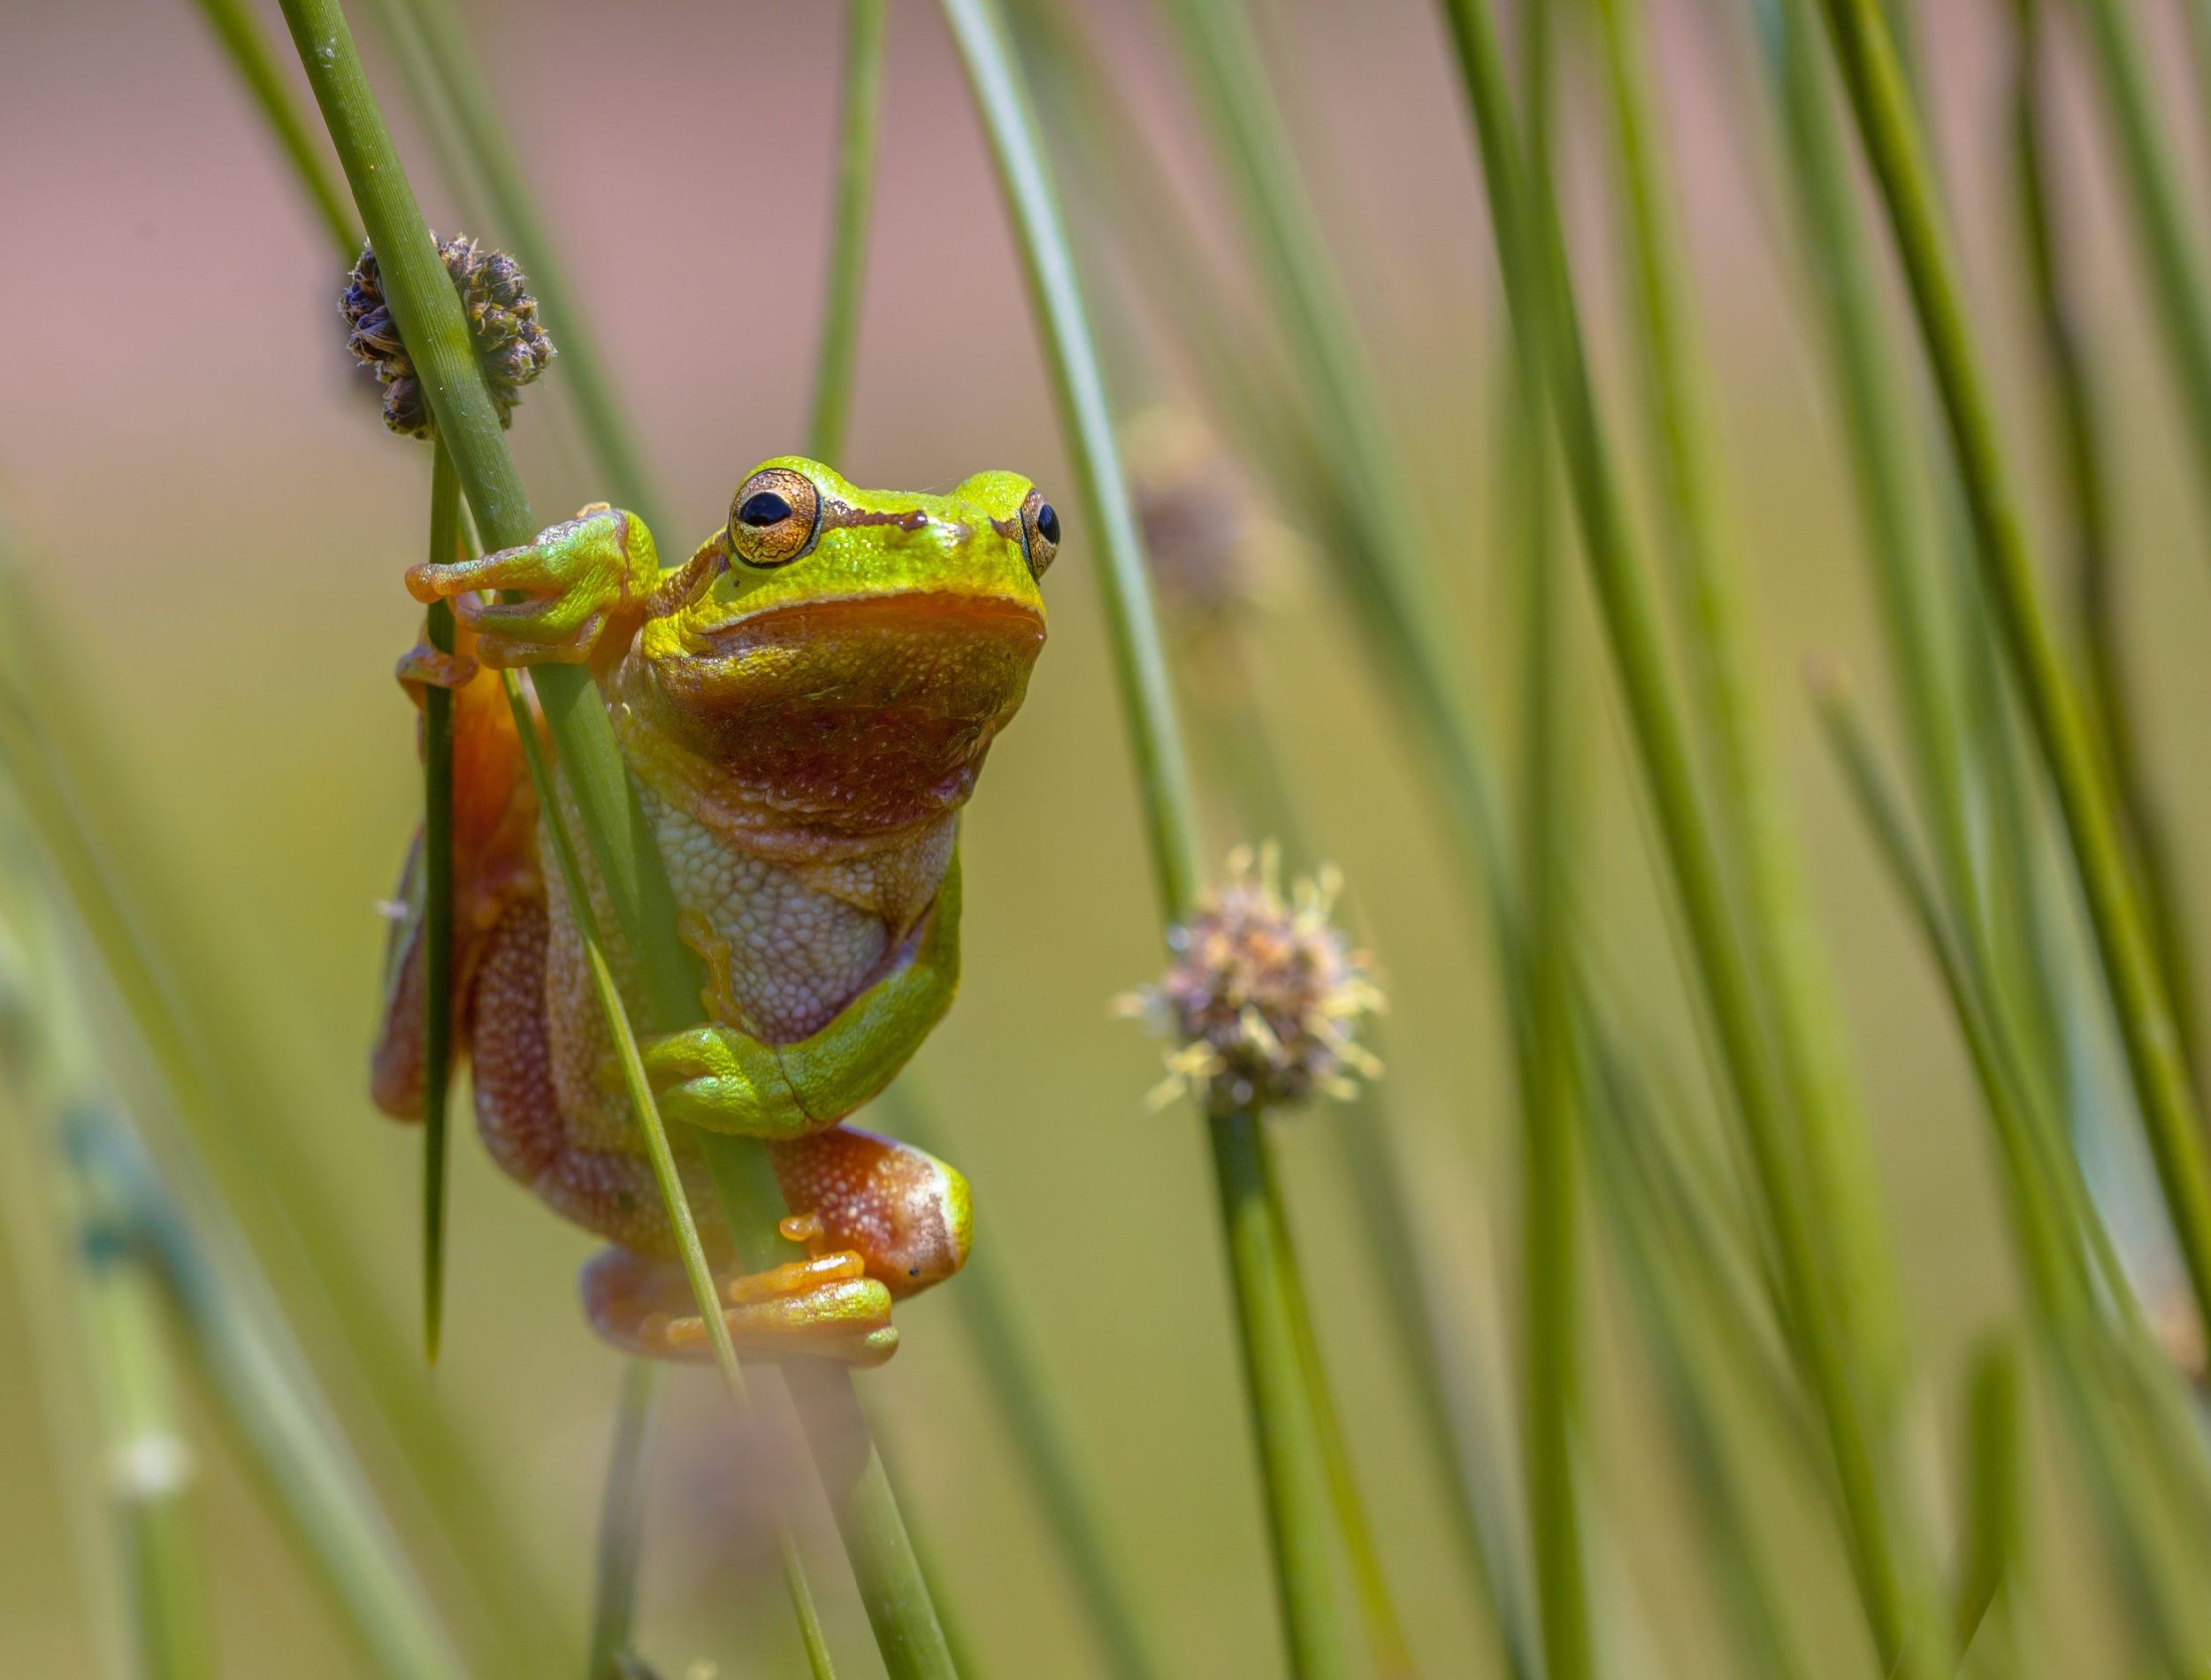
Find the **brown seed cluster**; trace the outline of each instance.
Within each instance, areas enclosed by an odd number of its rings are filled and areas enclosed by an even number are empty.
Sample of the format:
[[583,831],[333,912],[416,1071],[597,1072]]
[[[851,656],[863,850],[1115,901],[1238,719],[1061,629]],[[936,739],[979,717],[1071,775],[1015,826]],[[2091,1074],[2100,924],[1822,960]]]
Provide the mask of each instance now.
[[[462,234],[439,243],[440,255],[461,299],[478,358],[501,426],[509,425],[522,387],[537,378],[555,352],[537,317],[538,305],[512,257]],[[384,294],[374,251],[366,248],[351,275],[340,306],[349,326],[348,347],[384,385],[384,418],[388,430],[404,435],[425,439],[434,431],[434,420]]]
[[1213,1103],[1263,1109],[1305,1101],[1316,1091],[1340,1098],[1352,1094],[1355,1076],[1376,1077],[1381,1065],[1355,1038],[1360,1019],[1385,1004],[1367,958],[1329,918],[1341,882],[1331,869],[1282,893],[1276,851],[1270,844],[1255,856],[1248,847],[1232,854],[1226,880],[1203,896],[1194,914],[1168,935],[1173,960],[1160,981],[1116,1001],[1120,1012],[1143,1019],[1177,1044],[1167,1056],[1169,1077],[1153,1096],[1162,1103],[1186,1089]]

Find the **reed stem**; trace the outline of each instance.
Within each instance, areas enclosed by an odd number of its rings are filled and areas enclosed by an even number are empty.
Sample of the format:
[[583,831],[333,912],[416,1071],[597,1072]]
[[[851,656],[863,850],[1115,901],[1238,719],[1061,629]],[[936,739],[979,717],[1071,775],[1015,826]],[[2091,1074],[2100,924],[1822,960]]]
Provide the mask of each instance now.
[[625,1680],[622,1665],[630,1650],[646,1508],[645,1473],[657,1425],[658,1403],[666,1368],[658,1362],[633,1358],[625,1365],[600,1514],[594,1566],[594,1596],[586,1680]]
[[886,0],[849,0],[843,101],[833,229],[807,438],[811,455],[833,464],[845,449],[865,282],[868,226],[875,175],[888,8]]
[[[1066,443],[1102,565],[1098,567],[1118,685],[1134,751],[1162,921],[1184,920],[1196,903],[1198,846],[1196,809],[1143,554],[1092,338],[1043,149],[995,0],[945,0],[944,10],[967,69],[1017,235]],[[1286,1643],[1299,1680],[1327,1680],[1345,1671],[1327,1551],[1327,1508],[1323,1471],[1304,1395],[1281,1271],[1285,1255],[1265,1191],[1259,1119],[1248,1112],[1212,1115],[1207,1127],[1242,1335],[1247,1391],[1259,1446]]]
[[[1687,731],[1668,680],[1649,585],[1634,554],[1583,357],[1556,206],[1546,183],[1524,169],[1492,18],[1479,0],[1444,0],[1474,121],[1510,304],[1518,317],[1542,321],[1542,348],[1582,540],[1628,715],[1770,1225],[1791,1340],[1827,1430],[1858,1585],[1878,1648],[1894,1673],[1924,1680],[1939,1667],[1939,1635],[1923,1570],[1908,1559],[1890,1447],[1870,1420],[1858,1375],[1866,1363],[1852,1328],[1831,1310],[1826,1280],[1837,1275],[1832,1245],[1858,1240],[1816,1226],[1804,1189],[1800,1146],[1774,1081],[1757,1003],[1760,983],[1731,928],[1724,870],[1694,777]],[[1515,253],[1509,243],[1524,233],[1530,248]]]
[[1878,183],[1958,466],[1988,599],[2043,759],[2052,777],[2153,1159],[2207,1339],[2211,1342],[2211,1180],[2178,1034],[2161,980],[2085,711],[2045,606],[1955,269],[1948,252],[1917,121],[1906,95],[1886,21],[1871,0],[1820,0],[1870,163]]

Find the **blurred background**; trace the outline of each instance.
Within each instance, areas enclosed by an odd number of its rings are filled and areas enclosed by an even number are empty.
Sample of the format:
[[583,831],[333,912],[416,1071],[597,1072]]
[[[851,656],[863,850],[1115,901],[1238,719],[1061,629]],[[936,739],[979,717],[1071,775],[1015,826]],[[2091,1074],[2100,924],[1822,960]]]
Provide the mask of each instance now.
[[[221,1043],[246,1047],[284,1145],[264,1187],[375,1283],[367,1304],[388,1344],[417,1340],[418,1136],[371,1110],[363,1058],[378,1006],[383,899],[417,818],[412,714],[390,676],[417,630],[399,574],[421,549],[428,451],[388,435],[346,353],[328,241],[193,6],[14,0],[0,25],[0,510],[42,659],[42,719],[77,773],[87,813]],[[1086,533],[1072,520],[1048,592],[1052,641],[966,820],[967,978],[914,1073],[947,1153],[971,1177],[979,1237],[1046,1377],[1113,1546],[1172,1671],[1272,1672],[1278,1659],[1264,1534],[1204,1141],[1188,1105],[1146,1109],[1160,1046],[1108,1011],[1162,957]],[[1744,19],[1722,4],[1657,0],[1650,12],[1695,298],[1714,351],[1724,472],[1752,566],[1758,677],[1767,700],[1843,1003],[1908,1310],[1909,1432],[1930,1467],[1955,1461],[1954,1403],[1969,1350],[2021,1315],[1969,1070],[1933,975],[1820,747],[1800,671],[1810,654],[1878,668],[1876,611]],[[663,548],[680,553],[755,460],[799,447],[822,308],[842,52],[838,8],[779,4],[467,4],[464,17],[663,497]],[[1310,534],[1282,545],[1248,614],[1256,677],[1317,849],[1344,873],[1344,915],[1383,974],[1389,1146],[1421,1221],[1410,1253],[1473,1352],[1493,1364],[1511,1330],[1516,1112],[1487,932],[1467,909],[1424,785]],[[1483,199],[1447,41],[1426,6],[1269,4],[1308,186],[1382,384],[1453,626],[1509,721],[1513,623],[1498,507],[1504,336]],[[1015,251],[959,60],[933,8],[892,7],[883,141],[850,438],[838,466],[859,484],[929,487],[1006,465],[1052,491],[1067,475]],[[583,1325],[573,1284],[592,1244],[456,1140],[446,1348],[413,1375],[480,1484],[487,1523],[536,1589],[546,1641],[581,1653],[592,1541],[621,1363]],[[2120,236],[2103,127],[2070,66],[2054,78],[2054,130],[2083,314],[2092,329],[2125,562],[2123,637],[2148,765],[2184,859],[2211,820],[2189,729],[2211,706],[2203,526],[2139,278]],[[896,1361],[861,1381],[979,1672],[1104,1673],[951,1295],[902,1306]],[[1361,1241],[1339,1133],[1381,1120],[1363,1107],[1320,1104],[1279,1129],[1324,1346],[1421,1672],[1500,1673]],[[1626,1316],[1618,1256],[1593,1238],[1587,1526],[1623,1674],[1715,1673],[1725,1614],[1683,1539],[1692,1519],[1663,1399]],[[791,1674],[797,1653],[710,1371],[673,1377],[648,1480],[639,1642],[665,1676]],[[65,1542],[72,1480],[28,1298],[53,1276],[0,1247],[0,1669],[11,1676],[97,1672],[109,1613]],[[2046,499],[2055,472],[2036,381],[2008,185],[2008,6],[1999,0],[1916,8],[1965,271],[2031,489]],[[1575,875],[1587,922],[1601,930],[1637,1041],[1694,1087],[1702,1065],[1608,669],[1574,584],[1585,837]],[[187,1388],[203,1484],[198,1512],[223,1674],[369,1673],[237,1453]],[[1228,203],[1202,124],[1157,19],[1109,6],[1090,20],[1113,79],[1197,223],[1232,244]],[[2036,1672],[2106,1675],[2120,1615],[2095,1569],[2080,1498],[2061,1472],[2031,1477],[2029,1563],[2044,1635]],[[1607,144],[1586,63],[1564,69],[1560,164],[1605,400],[1633,416],[1604,195]],[[1809,1673],[1864,1672],[1848,1578],[1817,1512],[1776,1497],[1767,1536],[1790,1581]],[[545,519],[602,495],[564,404],[559,361],[510,435]],[[859,1605],[824,1516],[799,1508],[833,1636],[852,1673],[874,1672]],[[356,20],[430,221],[453,231],[460,214],[398,92],[386,44]],[[2211,188],[2181,55],[2159,51],[2191,191]],[[346,1416],[373,1483],[404,1449],[385,1418]],[[1130,408],[1188,401],[1170,352],[1121,392]],[[1240,831],[1202,759],[1217,857]],[[2154,42],[2177,40],[2177,8],[2142,8]],[[302,1327],[310,1351],[340,1345],[351,1327]],[[2047,1419],[2031,1410],[2031,1461],[2047,1470]],[[1111,241],[1078,191],[1077,235]]]

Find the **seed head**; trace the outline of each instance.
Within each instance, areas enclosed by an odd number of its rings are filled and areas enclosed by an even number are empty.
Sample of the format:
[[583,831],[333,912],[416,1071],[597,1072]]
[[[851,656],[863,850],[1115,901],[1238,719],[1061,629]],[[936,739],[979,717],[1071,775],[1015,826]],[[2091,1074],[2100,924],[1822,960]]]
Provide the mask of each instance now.
[[1197,626],[1233,615],[1265,598],[1295,559],[1296,539],[1268,515],[1248,477],[1199,419],[1186,411],[1162,407],[1151,409],[1130,423],[1124,439],[1133,498],[1155,582],[1168,609]]
[[1360,1018],[1385,1005],[1367,958],[1329,919],[1341,881],[1332,868],[1294,883],[1287,901],[1281,890],[1278,851],[1270,843],[1257,856],[1247,847],[1231,854],[1226,881],[1203,896],[1194,913],[1167,935],[1173,958],[1161,981],[1116,1000],[1117,1012],[1142,1019],[1178,1045],[1166,1055],[1170,1077],[1153,1095],[1157,1105],[1188,1089],[1208,1100],[1260,1109],[1305,1101],[1315,1091],[1340,1098],[1352,1094],[1355,1076],[1377,1077],[1381,1065],[1354,1037]]
[[[509,424],[522,387],[536,378],[555,352],[537,316],[538,306],[512,257],[462,234],[439,243],[438,249],[464,308],[475,348],[501,427]],[[373,251],[366,247],[351,275],[340,306],[349,326],[348,347],[384,385],[384,423],[394,432],[423,439],[431,435],[435,424],[411,359],[403,346],[383,292],[379,264]]]

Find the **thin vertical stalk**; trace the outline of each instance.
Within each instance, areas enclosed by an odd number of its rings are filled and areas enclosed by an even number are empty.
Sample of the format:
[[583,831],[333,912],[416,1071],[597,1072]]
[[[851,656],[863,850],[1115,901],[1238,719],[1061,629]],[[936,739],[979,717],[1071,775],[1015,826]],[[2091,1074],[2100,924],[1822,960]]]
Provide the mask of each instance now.
[[153,1157],[126,1126],[88,1113],[73,1127],[72,1149],[82,1170],[125,1209],[134,1239],[157,1261],[166,1303],[184,1332],[179,1341],[239,1461],[249,1467],[319,1584],[379,1671],[398,1680],[459,1680],[464,1670],[430,1606],[423,1583],[390,1530],[342,1432],[330,1416],[259,1277],[241,1256],[210,1196],[180,1174],[157,1175]]
[[1044,154],[994,0],[945,0],[945,10],[978,105],[1014,225],[1067,448],[1093,532],[1117,687],[1133,753],[1158,900],[1167,918],[1179,920],[1192,906],[1201,873],[1196,806],[1134,510],[1130,503],[1103,380]]
[[[1018,239],[1066,441],[1104,563],[1098,568],[1118,683],[1137,767],[1162,920],[1179,922],[1192,909],[1198,871],[1196,811],[1137,529],[1120,462],[1103,381],[1045,158],[994,0],[945,0],[944,9],[971,81]],[[1265,1190],[1259,1119],[1247,1112],[1212,1115],[1207,1126],[1242,1334],[1247,1393],[1259,1443],[1286,1640],[1300,1680],[1325,1680],[1345,1671],[1326,1552],[1327,1502],[1280,1275],[1284,1255]]]
[[2162,813],[2142,760],[2118,620],[2119,584],[2097,394],[2060,253],[2063,244],[2052,137],[2048,133],[2041,75],[2049,49],[2049,15],[2042,0],[2016,0],[2012,134],[2019,220],[2046,366],[2051,374],[2073,559],[2072,600],[2093,716],[2134,860],[2169,997],[2200,1100],[2204,1074],[2196,1007],[2197,994],[2181,888]]
[[1976,868],[1968,834],[1959,705],[1946,659],[1939,584],[1944,569],[1913,491],[1915,418],[1898,386],[1876,282],[1853,195],[1841,127],[1815,29],[1790,0],[1762,0],[1762,51],[1781,106],[1794,202],[1802,216],[1807,278],[1823,307],[1826,339],[1885,623],[1885,641],[1907,725],[1916,784],[1932,819],[1939,862],[1953,895],[1961,905],[1977,903]]
[[625,1366],[600,1514],[594,1565],[594,1596],[586,1680],[625,1680],[623,1665],[630,1650],[646,1506],[645,1470],[656,1430],[658,1404],[666,1369],[660,1362],[632,1358]]
[[[486,542],[498,547],[531,540],[535,526],[472,351],[466,322],[388,136],[336,0],[286,0],[285,13],[385,274],[386,294]],[[634,794],[594,683],[576,668],[546,668],[532,679],[559,756],[564,790],[627,949],[638,957],[646,1025],[673,1031],[694,1019],[701,980],[696,959],[677,935],[674,897]],[[934,1680],[952,1674],[950,1659],[845,1371],[803,1360],[791,1367],[794,1388],[802,1373],[821,1407],[817,1415],[802,1404],[815,1458],[894,1680]],[[755,1139],[698,1135],[748,1264],[788,1250],[774,1230],[783,1205],[766,1153]],[[834,1412],[865,1446],[854,1470],[835,1462],[812,1423]],[[649,1142],[658,1129],[640,1068],[624,1067]],[[601,989],[619,1049],[629,1032],[609,978]],[[678,1194],[669,1212],[680,1233],[688,1209]],[[721,1319],[710,1293],[701,1306],[710,1329]],[[547,813],[563,809],[548,797]]]
[[658,503],[650,475],[635,448],[614,384],[585,324],[585,311],[575,305],[567,274],[498,113],[495,101],[470,43],[465,27],[450,0],[388,0],[389,4],[408,7],[428,47],[428,61],[467,147],[469,161],[483,180],[492,210],[502,225],[502,243],[510,244],[528,274],[547,318],[558,321],[564,382],[570,386],[586,435],[605,472],[612,500],[650,518]]
[[[1488,914],[1503,973],[1513,920],[1505,830],[1489,752],[1460,645],[1450,633],[1450,616],[1430,582],[1432,544],[1419,529],[1401,449],[1394,443],[1341,286],[1309,203],[1282,117],[1259,71],[1259,52],[1243,0],[1164,0],[1186,44],[1184,57],[1237,191],[1291,360],[1313,386],[1314,429],[1295,473],[1321,515],[1316,523],[1382,670],[1432,767],[1430,782],[1465,868],[1464,879]],[[1517,1008],[1517,987],[1506,987],[1507,1008]]]
[[2176,161],[2179,155],[2159,117],[2137,20],[2143,9],[2131,0],[2077,0],[2092,41],[2106,107],[2132,214],[2137,246],[2145,263],[2166,353],[2197,451],[2196,479],[2211,491],[2211,281],[2188,224]]
[[2016,1347],[1999,1338],[1982,1347],[1974,1360],[1968,1378],[1966,1428],[1969,1480],[1965,1501],[1965,1526],[1956,1572],[1955,1633],[1961,1649],[1970,1645],[2002,1591],[2016,1580],[2022,1565],[2024,1468],[2022,1436],[2020,1363]]
[[[1587,1680],[1594,1669],[1575,1456],[1581,1417],[1582,1322],[1580,1277],[1580,1119],[1573,1064],[1571,859],[1574,844],[1570,761],[1573,749],[1564,557],[1555,532],[1556,490],[1547,381],[1540,356],[1513,358],[1522,524],[1524,735],[1518,862],[1526,920],[1519,980],[1526,993],[1527,1025],[1519,1083],[1522,1124],[1520,1278],[1525,1392],[1521,1421],[1539,1616],[1548,1680]],[[1524,116],[1530,173],[1548,179],[1551,165],[1556,45],[1552,0],[1537,0],[1522,16]],[[1540,317],[1529,336],[1538,346],[1552,327]],[[1536,295],[1538,317],[1548,316],[1546,301]]]
[[[0,754],[77,925],[99,959],[183,1127],[179,1153],[205,1154],[233,1169],[224,1186],[261,1218],[253,1230],[286,1261],[271,1274],[292,1283],[294,1310],[305,1321],[340,1320],[347,1333],[321,1346],[338,1358],[356,1421],[373,1432],[381,1425],[415,1514],[425,1517],[470,1623],[470,1641],[486,1671],[501,1672],[503,1657],[519,1672],[558,1660],[532,1615],[545,1597],[511,1536],[497,1523],[474,1456],[463,1448],[444,1412],[425,1401],[417,1362],[392,1334],[348,1250],[324,1241],[331,1222],[298,1201],[310,1193],[280,1169],[286,1132],[271,1129],[272,1101],[241,1082],[249,1055],[210,1038],[123,890],[123,873],[88,825],[61,753],[36,723],[11,671],[0,678]],[[340,1481],[311,1476],[272,1480],[296,1507],[295,1522],[344,1530],[354,1521]],[[264,1334],[294,1356],[287,1378],[301,1392],[312,1392],[303,1355],[289,1346],[287,1329],[264,1325]],[[34,672],[37,690],[65,707],[69,691],[45,670]],[[236,1392],[256,1399],[255,1377],[272,1367],[251,1360]],[[8,600],[7,622],[28,623],[23,601]],[[377,1619],[399,1630],[407,1623],[386,1610]],[[330,1510],[317,1509],[317,1501],[341,1501]]]
[[1916,120],[1906,97],[1885,22],[1871,0],[1820,0],[1869,159],[1878,179],[1952,441],[1988,596],[2039,745],[2052,776],[2150,1149],[2207,1339],[2211,1339],[2211,1184],[2188,1076],[2082,704],[2044,604],[1955,269],[1948,252]]
[[1875,1404],[1884,1403],[1901,1360],[1901,1333],[1862,1111],[1851,1077],[1840,1014],[1759,694],[1743,561],[1721,487],[1707,370],[1677,235],[1681,218],[1669,190],[1642,0],[1597,0],[1596,11],[1620,158],[1622,196],[1665,512],[1664,531],[1688,621],[1686,645],[1699,733],[1715,749],[1718,831],[1744,877],[1742,926],[1769,989],[1779,1065],[1802,1130],[1809,1198],[1834,1230],[1843,1271],[1832,1286],[1829,1310],[1859,1318],[1857,1339],[1879,1365],[1866,1383]]
[[[422,1105],[424,1124],[423,1307],[426,1358],[435,1363],[441,1335],[449,1143],[453,1007],[452,927],[454,872],[452,694],[448,688],[430,683],[423,694],[425,1019]],[[428,547],[431,564],[449,564],[458,553],[460,491],[449,454],[434,442]],[[450,654],[455,647],[455,620],[449,605],[433,602],[425,615],[428,643],[436,652]]]
[[1370,1658],[1378,1680],[1411,1680],[1415,1672],[1411,1650],[1382,1566],[1380,1545],[1360,1492],[1346,1433],[1338,1412],[1312,1318],[1273,1142],[1261,1124],[1260,1162],[1265,1193],[1281,1254],[1278,1270],[1304,1401],[1312,1418],[1314,1439],[1366,1632]]
[[1266,1167],[1262,1119],[1248,1110],[1213,1112],[1209,1126],[1236,1304],[1247,1396],[1263,1465],[1269,1530],[1291,1673],[1300,1680],[1346,1676],[1327,1544],[1326,1472],[1313,1431],[1304,1426],[1306,1408],[1295,1323],[1279,1271],[1285,1246],[1266,1187]]
[[[120,1539],[139,1671],[149,1680],[212,1680],[218,1670],[195,1512],[197,1476],[193,1448],[182,1432],[163,1319],[158,1280],[128,1225],[73,1163],[62,1174],[61,1201],[72,1210],[79,1264],[77,1310],[84,1325],[103,1430],[109,1494]],[[67,1155],[67,1142],[57,1136],[55,1146]]]
[[[1529,1680],[1539,1669],[1538,1637],[1529,1625],[1503,1561],[1511,1550],[1501,1523],[1510,1493],[1489,1447],[1488,1430],[1454,1421],[1454,1394],[1471,1406],[1480,1379],[1463,1371],[1452,1381],[1422,1279],[1427,1253],[1422,1213],[1405,1194],[1389,1135],[1397,1121],[1378,1085],[1366,1084],[1349,1106],[1332,1117],[1389,1327],[1396,1341],[1436,1465],[1447,1476],[1449,1508],[1510,1672],[1519,1680]],[[1305,836],[1288,774],[1252,684],[1239,626],[1226,622],[1213,626],[1190,661],[1186,683],[1196,737],[1230,789],[1240,831],[1276,839],[1293,867],[1308,867],[1319,854]],[[1291,1305],[1302,1316],[1309,1386],[1318,1388],[1326,1379],[1301,1289]],[[1319,1420],[1335,1483],[1337,1462],[1349,1461],[1339,1427],[1324,1416]],[[1463,1318],[1463,1303],[1454,1299],[1450,1311]]]
[[[1151,1680],[1167,1672],[1151,1650],[1137,1594],[1111,1545],[1064,1420],[1052,1402],[1052,1388],[1032,1338],[1023,1332],[1015,1304],[1004,1287],[994,1243],[970,1258],[950,1297],[973,1347],[1007,1442],[1021,1462],[1068,1565],[1095,1641],[1119,1680]],[[878,1098],[874,1111],[892,1133],[935,1154],[944,1150],[934,1108],[916,1091],[911,1070]]]
[[1544,361],[1587,557],[1641,760],[1717,1030],[1772,1237],[1791,1339],[1827,1429],[1858,1585],[1882,1659],[1898,1674],[1923,1680],[1940,1665],[1939,1638],[1923,1569],[1908,1542],[1892,1444],[1871,1424],[1857,1378],[1863,1362],[1848,1325],[1830,1311],[1825,1280],[1834,1275],[1832,1242],[1855,1241],[1817,1227],[1804,1193],[1798,1149],[1772,1076],[1756,1001],[1759,983],[1730,926],[1723,869],[1693,775],[1687,729],[1666,675],[1649,584],[1636,562],[1582,355],[1555,202],[1541,179],[1529,191],[1491,17],[1479,0],[1444,0],[1475,120],[1496,237],[1509,242],[1525,232],[1530,250],[1500,256],[1515,314],[1542,310]]
[[887,0],[849,0],[843,101],[833,229],[807,435],[809,453],[817,460],[834,463],[845,448],[865,279],[868,226],[875,174],[888,10]]
[[348,258],[360,248],[360,234],[339,184],[333,179],[325,159],[279,72],[264,34],[242,0],[199,0],[199,6],[329,235]]

